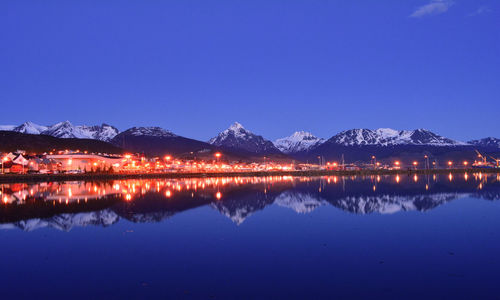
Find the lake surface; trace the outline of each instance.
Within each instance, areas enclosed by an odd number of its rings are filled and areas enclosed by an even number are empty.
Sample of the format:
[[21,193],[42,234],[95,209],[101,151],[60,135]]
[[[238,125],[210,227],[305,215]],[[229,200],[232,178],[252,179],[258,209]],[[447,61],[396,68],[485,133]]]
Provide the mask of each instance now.
[[313,299],[378,298],[399,299],[500,299],[500,174],[453,174],[453,175],[344,177],[262,177],[137,180],[1,185],[0,225],[1,263],[0,276],[1,298],[107,298],[244,299],[282,298]]

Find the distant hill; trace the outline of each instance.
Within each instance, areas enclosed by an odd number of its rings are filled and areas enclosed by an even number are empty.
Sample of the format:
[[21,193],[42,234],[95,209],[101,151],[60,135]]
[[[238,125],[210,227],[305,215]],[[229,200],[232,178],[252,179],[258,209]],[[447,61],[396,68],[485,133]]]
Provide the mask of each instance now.
[[111,140],[111,143],[132,152],[142,153],[153,156],[176,155],[193,152],[194,153],[212,153],[216,148],[207,143],[179,136],[159,127],[134,127],[120,133]]
[[39,134],[29,134],[11,131],[0,131],[0,151],[7,152],[18,150],[24,150],[28,152],[35,152],[39,153],[44,152],[49,152],[55,149],[56,151],[69,149],[93,152],[112,153],[123,153],[124,150],[107,142],[91,139],[65,138],[58,138],[47,135]]

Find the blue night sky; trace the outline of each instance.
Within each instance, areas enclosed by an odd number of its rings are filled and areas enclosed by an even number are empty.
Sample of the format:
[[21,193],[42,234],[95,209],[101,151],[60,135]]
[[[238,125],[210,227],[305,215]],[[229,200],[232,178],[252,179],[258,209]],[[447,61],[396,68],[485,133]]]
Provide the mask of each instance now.
[[500,2],[495,0],[474,1],[470,0],[302,1],[205,1],[29,1],[7,0],[0,3],[0,98],[3,113],[0,124],[19,124],[27,120],[46,125],[69,119],[75,125],[109,123],[123,130],[133,126],[161,126],[181,135],[206,140],[237,120],[249,129],[270,139],[288,135],[297,130],[306,130],[326,139],[344,129],[389,127],[397,129],[426,128],[452,138],[465,140],[490,136],[500,137]]

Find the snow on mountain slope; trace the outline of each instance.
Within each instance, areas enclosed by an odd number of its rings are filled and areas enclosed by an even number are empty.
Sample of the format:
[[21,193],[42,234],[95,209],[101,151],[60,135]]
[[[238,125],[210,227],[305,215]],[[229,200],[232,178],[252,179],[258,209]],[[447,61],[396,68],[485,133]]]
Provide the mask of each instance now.
[[51,126],[46,130],[41,133],[47,135],[48,135],[60,138],[88,138],[86,139],[92,138],[91,134],[87,130],[83,130],[77,126],[73,126],[69,121],[64,121]]
[[329,139],[328,142],[347,146],[374,145],[386,146],[395,145],[421,145],[444,146],[450,146],[469,145],[466,143],[457,141],[440,136],[430,131],[424,129],[410,130],[397,130],[386,128],[375,129],[377,130],[363,129],[354,129],[343,131]]
[[489,147],[500,148],[500,139],[492,137],[488,137],[482,139],[469,141],[468,143],[473,145],[480,146]]
[[109,141],[114,138],[118,133],[119,135],[119,131],[116,127],[103,123],[102,125],[86,126],[85,125],[81,126],[77,126],[81,131],[85,133],[85,135],[89,136],[93,139],[95,139],[103,141]]
[[109,141],[120,132],[118,129],[110,125],[106,124],[91,126],[75,126],[68,121],[61,122],[50,126],[39,125],[29,121],[17,126],[8,125],[0,126],[0,130],[6,130],[29,134],[41,134],[48,135],[60,138],[77,138],[94,139],[104,141]]
[[122,134],[137,136],[145,136],[164,137],[176,137],[177,135],[168,130],[164,129],[160,127],[133,127],[123,132]]
[[284,138],[278,139],[274,141],[274,145],[281,151],[284,153],[294,153],[299,152],[306,151],[318,145],[322,144],[325,140],[317,137],[308,132],[303,131],[299,131],[294,133],[290,136]]
[[367,195],[352,195],[341,198],[331,202],[331,204],[346,211],[358,214],[380,213],[381,214],[391,214],[402,211],[427,211],[445,203],[461,198],[469,197],[469,193],[437,193],[439,194],[403,195],[385,194],[369,196]]
[[28,121],[14,128],[13,131],[30,134],[39,134],[44,131],[48,129],[48,127],[46,126],[36,124]]
[[311,194],[293,191],[285,191],[276,198],[274,203],[282,207],[286,207],[291,209],[298,213],[309,213],[316,209],[317,207],[328,204],[325,200],[319,198]]
[[276,148],[272,142],[265,139],[261,136],[255,134],[246,129],[240,124],[240,123],[236,122],[227,129],[222,132],[217,136],[209,140],[209,143],[216,146],[229,148],[238,150],[242,150],[251,152],[256,153],[280,153],[279,149]]
[[42,228],[49,227],[64,231],[68,231],[75,227],[82,227],[90,225],[99,225],[105,227],[112,225],[119,221],[119,215],[108,209],[105,210],[85,213],[67,214],[62,214],[46,219],[32,219],[20,221],[15,223],[1,224],[0,229],[8,229],[19,228],[25,231],[31,231]]
[[13,131],[14,129],[15,127],[16,129],[16,125],[0,125],[0,131]]

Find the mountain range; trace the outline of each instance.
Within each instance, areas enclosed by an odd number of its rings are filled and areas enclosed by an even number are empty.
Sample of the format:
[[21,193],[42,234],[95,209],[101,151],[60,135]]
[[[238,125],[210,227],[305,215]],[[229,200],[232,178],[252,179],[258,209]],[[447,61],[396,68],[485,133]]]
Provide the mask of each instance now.
[[439,157],[451,154],[451,158],[460,156],[466,158],[475,156],[474,149],[480,149],[492,153],[500,152],[500,139],[491,137],[464,142],[444,137],[426,129],[406,130],[397,130],[386,128],[372,129],[354,129],[346,130],[334,135],[328,139],[324,139],[304,131],[298,131],[289,136],[272,141],[250,131],[237,122],[211,139],[205,142],[181,136],[160,127],[133,127],[121,132],[116,127],[106,124],[89,126],[83,125],[76,126],[67,120],[50,126],[40,125],[30,122],[26,122],[20,125],[6,125],[0,126],[0,131],[12,131],[25,134],[36,135],[45,135],[65,139],[92,139],[107,142],[128,151],[139,152],[151,155],[162,155],[168,153],[176,155],[189,153],[194,156],[212,155],[216,151],[221,151],[236,159],[253,157],[262,159],[264,156],[280,158],[289,158],[301,160],[315,159],[319,156],[328,159],[339,159],[342,154],[346,154],[346,159],[355,160],[366,160],[373,155],[388,158],[395,155],[405,154],[409,157],[427,155]]
[[34,134],[49,135],[54,137],[65,138],[94,139],[104,141],[109,141],[119,133],[118,129],[110,125],[106,124],[90,126],[75,126],[69,121],[60,122],[50,126],[39,125],[28,121],[18,126],[4,125],[0,126],[0,130],[19,132],[19,133]]
[[236,150],[241,150],[256,154],[278,154],[282,152],[270,141],[265,139],[261,136],[257,135],[246,129],[239,123],[236,122],[227,129],[223,131],[213,138],[208,141],[212,145],[227,149]]

